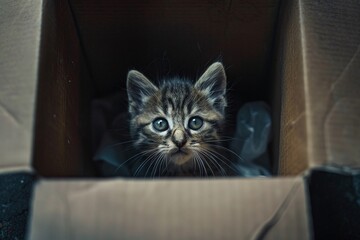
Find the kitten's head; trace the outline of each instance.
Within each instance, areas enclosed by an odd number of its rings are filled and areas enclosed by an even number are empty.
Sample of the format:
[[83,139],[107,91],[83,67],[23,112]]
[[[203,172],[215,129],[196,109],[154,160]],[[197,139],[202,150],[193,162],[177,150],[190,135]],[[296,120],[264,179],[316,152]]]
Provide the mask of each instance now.
[[176,78],[163,81],[160,86],[156,86],[142,74],[140,72],[133,70],[128,73],[127,82],[127,87],[129,103],[129,112],[131,116],[131,121],[130,128],[132,136],[136,141],[135,145],[139,150],[143,150],[155,156],[160,156],[169,163],[173,163],[176,166],[187,164],[192,164],[192,159],[196,158],[200,153],[214,145],[219,138],[219,134],[224,118],[224,110],[226,106],[226,76],[222,63],[216,62],[210,66],[200,78],[194,83],[188,80]]

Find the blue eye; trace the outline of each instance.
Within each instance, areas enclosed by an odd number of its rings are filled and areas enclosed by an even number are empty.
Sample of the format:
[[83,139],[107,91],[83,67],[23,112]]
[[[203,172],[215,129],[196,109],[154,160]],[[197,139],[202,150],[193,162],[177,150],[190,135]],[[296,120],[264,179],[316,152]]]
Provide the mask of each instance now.
[[154,120],[153,123],[152,122],[154,128],[158,131],[164,131],[168,129],[169,127],[167,120],[163,118],[158,118]]
[[188,127],[193,130],[197,130],[201,128],[203,125],[203,119],[199,117],[194,117],[190,118],[188,123]]

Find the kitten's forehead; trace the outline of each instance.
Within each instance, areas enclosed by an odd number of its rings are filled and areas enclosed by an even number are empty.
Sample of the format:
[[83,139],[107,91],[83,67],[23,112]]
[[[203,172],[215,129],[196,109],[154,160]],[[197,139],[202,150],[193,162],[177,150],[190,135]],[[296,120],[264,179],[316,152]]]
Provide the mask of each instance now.
[[160,89],[161,93],[161,102],[162,110],[166,113],[175,117],[175,116],[191,114],[193,111],[198,109],[200,104],[204,107],[210,107],[206,103],[206,99],[197,92],[194,88],[193,84],[189,80],[177,79],[173,79],[164,82]]
[[173,99],[175,103],[176,102],[180,102],[185,99],[191,94],[193,89],[193,85],[188,80],[172,79],[174,80],[169,80],[164,82],[160,88],[161,94],[163,98],[163,100],[167,100],[169,98]]

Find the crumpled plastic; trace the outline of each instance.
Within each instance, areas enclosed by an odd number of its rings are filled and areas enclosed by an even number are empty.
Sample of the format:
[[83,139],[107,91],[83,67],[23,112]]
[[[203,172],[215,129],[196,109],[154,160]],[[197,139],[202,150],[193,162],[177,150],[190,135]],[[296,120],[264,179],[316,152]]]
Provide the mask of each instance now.
[[252,102],[244,104],[237,113],[236,130],[234,135],[234,139],[230,146],[233,151],[241,157],[239,161],[240,169],[245,176],[263,175],[266,176],[270,175],[268,170],[270,165],[267,149],[271,136],[271,117],[268,105],[266,103],[258,101],[260,102]]

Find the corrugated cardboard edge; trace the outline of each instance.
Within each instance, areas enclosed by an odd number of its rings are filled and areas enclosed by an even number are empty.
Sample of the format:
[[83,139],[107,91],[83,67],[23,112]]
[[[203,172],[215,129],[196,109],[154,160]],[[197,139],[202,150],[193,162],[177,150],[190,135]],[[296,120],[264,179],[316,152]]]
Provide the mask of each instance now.
[[14,166],[16,165],[6,166],[4,165],[0,166],[0,174],[11,173],[25,172],[27,173],[31,172],[30,173],[34,172],[34,170],[31,166],[27,164],[22,164],[24,165],[20,165]]
[[276,90],[278,95],[274,96],[279,105],[281,114],[280,121],[280,134],[279,139],[274,139],[278,142],[279,148],[279,159],[277,168],[277,172],[281,175],[297,175],[308,169],[309,165],[308,160],[309,136],[307,132],[307,121],[305,112],[307,108],[305,104],[306,90],[304,84],[304,79],[306,76],[304,72],[303,38],[303,34],[300,20],[299,1],[283,1],[280,12],[279,27],[279,35],[277,40],[276,67],[275,76],[276,86],[280,86],[280,90]]
[[39,49],[40,43],[42,12],[42,0],[36,0],[32,1],[24,0],[18,1],[6,0],[1,2],[1,8],[5,10],[0,15],[0,49],[1,53],[0,64],[0,79],[1,83],[0,92],[0,150],[1,154],[0,159],[0,172],[27,171],[31,171],[31,162],[33,133],[36,90],[38,74]]
[[130,180],[90,181],[41,181],[36,185],[32,210],[31,227],[29,234],[30,239],[159,239],[311,239],[311,231],[305,185],[302,178],[289,178],[261,179],[254,179],[241,179],[193,180],[189,179],[177,180],[156,180],[152,181]]

